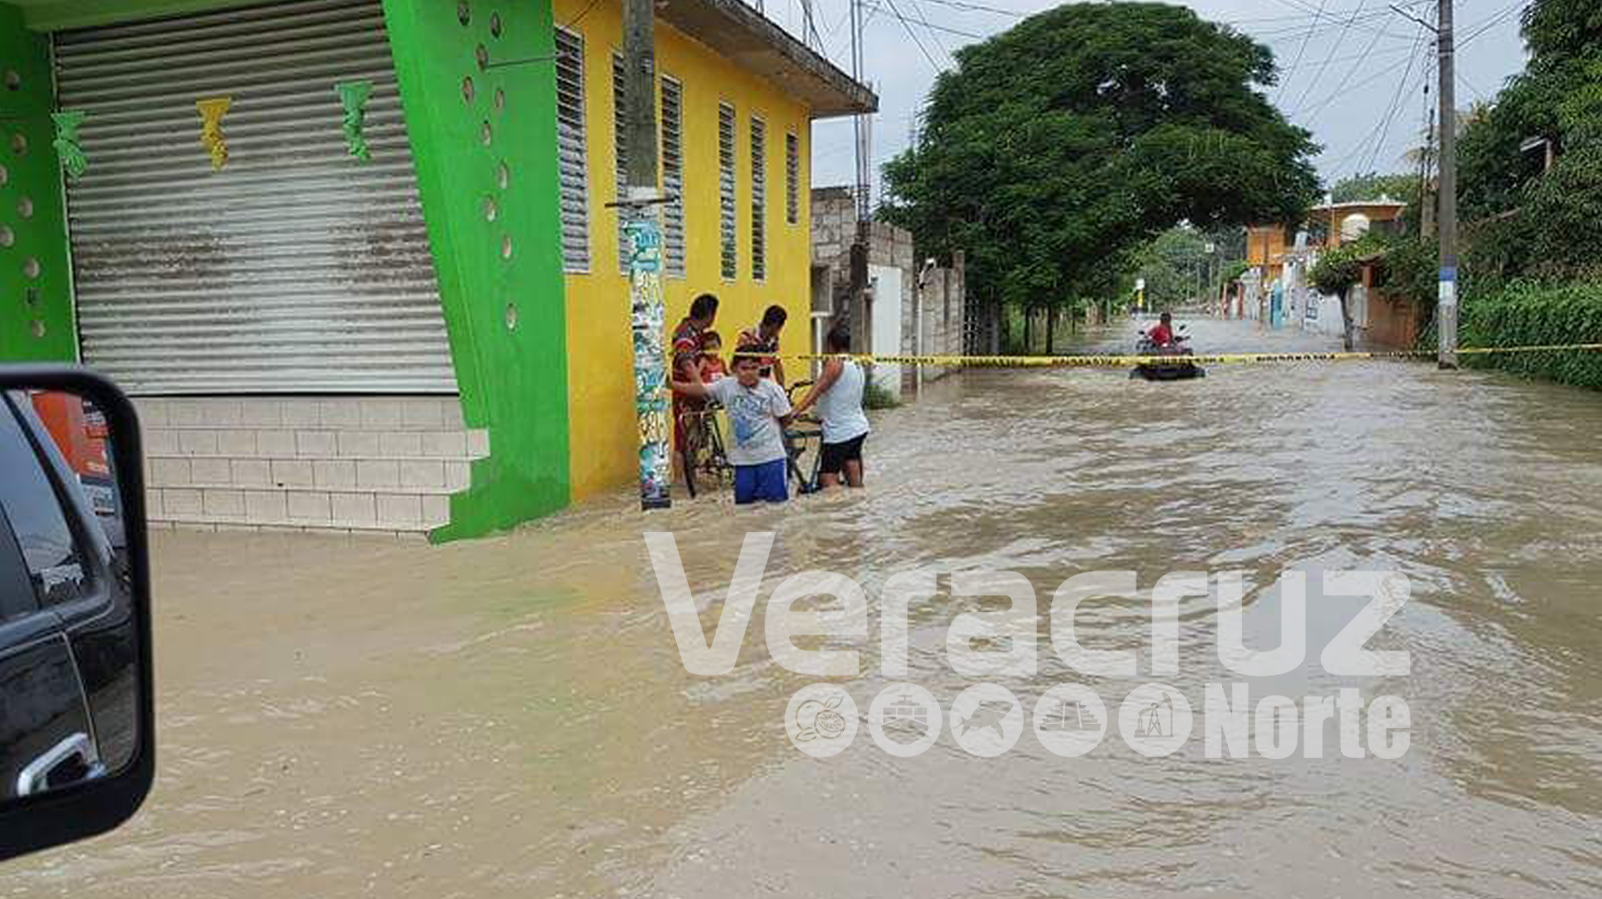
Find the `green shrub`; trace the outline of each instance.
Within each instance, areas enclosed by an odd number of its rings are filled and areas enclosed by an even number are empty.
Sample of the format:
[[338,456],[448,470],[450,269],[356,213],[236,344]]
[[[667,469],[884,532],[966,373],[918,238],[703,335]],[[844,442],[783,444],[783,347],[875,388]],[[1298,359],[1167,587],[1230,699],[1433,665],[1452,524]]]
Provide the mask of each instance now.
[[[1586,343],[1602,343],[1602,283],[1592,281],[1548,284],[1520,280],[1504,288],[1476,293],[1465,298],[1461,315],[1459,341],[1462,347],[1500,347]],[[1525,376],[1602,390],[1602,351],[1565,350],[1527,353],[1462,355],[1459,360],[1467,366],[1498,368]]]
[[896,408],[901,404],[898,398],[886,388],[870,378],[864,385],[863,400],[864,409],[876,410]]

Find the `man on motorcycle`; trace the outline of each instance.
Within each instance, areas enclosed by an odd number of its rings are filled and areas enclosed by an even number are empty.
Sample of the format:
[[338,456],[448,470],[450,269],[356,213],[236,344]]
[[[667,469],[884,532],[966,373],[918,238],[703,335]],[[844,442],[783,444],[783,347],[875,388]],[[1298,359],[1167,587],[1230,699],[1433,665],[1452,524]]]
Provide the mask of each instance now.
[[1174,344],[1174,334],[1171,323],[1171,314],[1167,312],[1162,312],[1159,323],[1148,332],[1147,337],[1153,345],[1159,348]]

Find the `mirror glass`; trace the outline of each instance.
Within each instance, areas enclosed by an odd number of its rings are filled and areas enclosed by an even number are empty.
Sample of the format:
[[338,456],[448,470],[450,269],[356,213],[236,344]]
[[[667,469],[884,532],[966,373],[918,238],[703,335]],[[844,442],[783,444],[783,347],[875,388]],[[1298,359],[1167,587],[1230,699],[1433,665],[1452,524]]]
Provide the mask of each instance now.
[[118,473],[139,462],[118,458],[119,440],[94,402],[75,394],[40,390],[0,391],[0,807],[26,797],[119,772],[132,761],[138,746],[138,638],[127,558],[125,499]]

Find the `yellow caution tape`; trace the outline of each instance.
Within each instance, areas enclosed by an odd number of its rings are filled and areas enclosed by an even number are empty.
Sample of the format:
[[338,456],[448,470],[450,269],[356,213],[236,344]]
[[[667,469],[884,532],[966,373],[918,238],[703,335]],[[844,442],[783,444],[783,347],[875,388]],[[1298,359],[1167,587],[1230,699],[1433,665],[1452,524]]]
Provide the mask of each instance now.
[[[1279,363],[1290,362],[1383,360],[1388,359],[1433,358],[1438,355],[1436,350],[1388,350],[1284,353],[1240,353],[1184,356],[1166,355],[1125,355],[1003,356],[856,354],[779,354],[780,359],[804,361],[846,359],[868,364],[923,365],[953,367],[1119,367],[1142,365]],[[1602,351],[1602,343],[1544,345],[1480,348],[1458,348],[1458,355],[1482,355],[1561,351]],[[732,355],[773,358],[775,354],[739,351]]]

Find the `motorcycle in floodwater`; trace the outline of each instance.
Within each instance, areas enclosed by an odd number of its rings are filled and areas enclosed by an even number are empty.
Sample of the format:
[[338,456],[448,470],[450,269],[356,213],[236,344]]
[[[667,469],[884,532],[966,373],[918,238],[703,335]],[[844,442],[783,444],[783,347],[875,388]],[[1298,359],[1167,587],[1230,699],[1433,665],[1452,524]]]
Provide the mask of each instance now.
[[[1187,344],[1189,335],[1176,334],[1171,341],[1160,343],[1154,342],[1146,331],[1141,331],[1137,340],[1136,355],[1141,356],[1173,357],[1173,362],[1164,361],[1137,365],[1130,373],[1130,379],[1139,378],[1151,381],[1167,381],[1184,380],[1205,377],[1205,369],[1186,358],[1194,354]],[[1184,332],[1184,326],[1180,326],[1179,331]]]

